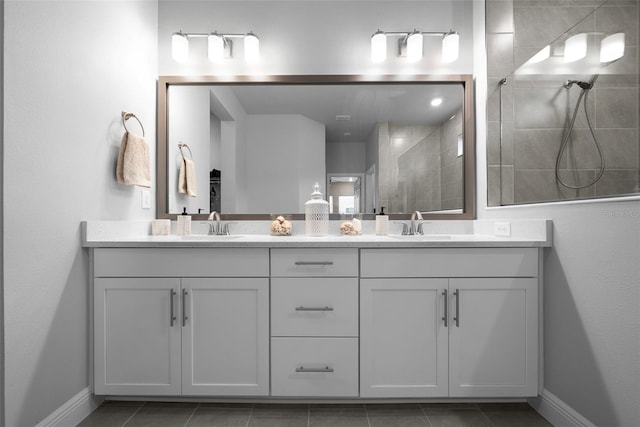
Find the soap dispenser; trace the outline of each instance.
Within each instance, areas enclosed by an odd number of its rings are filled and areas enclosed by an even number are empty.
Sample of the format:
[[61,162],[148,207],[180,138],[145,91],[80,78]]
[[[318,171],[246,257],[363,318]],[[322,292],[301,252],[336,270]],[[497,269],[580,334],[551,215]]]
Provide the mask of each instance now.
[[177,236],[187,236],[191,234],[191,216],[187,214],[186,207],[184,206],[182,214],[177,217]]
[[376,235],[382,236],[388,234],[388,227],[389,217],[384,212],[384,207],[381,207],[380,211],[376,217],[376,222],[375,227],[376,231]]
[[324,236],[328,234],[329,218],[329,203],[322,198],[322,194],[319,189],[319,184],[316,182],[314,186],[314,190],[311,195],[311,199],[305,203],[305,230],[307,236]]

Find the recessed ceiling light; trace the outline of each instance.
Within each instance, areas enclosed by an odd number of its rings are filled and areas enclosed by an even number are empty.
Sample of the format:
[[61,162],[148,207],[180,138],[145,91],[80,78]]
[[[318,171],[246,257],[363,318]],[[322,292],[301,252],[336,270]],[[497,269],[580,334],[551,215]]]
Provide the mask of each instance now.
[[343,135],[346,137],[352,136],[352,133],[350,132],[345,132]]
[[434,107],[441,105],[443,101],[442,98],[435,98],[431,100],[431,106],[435,106]]

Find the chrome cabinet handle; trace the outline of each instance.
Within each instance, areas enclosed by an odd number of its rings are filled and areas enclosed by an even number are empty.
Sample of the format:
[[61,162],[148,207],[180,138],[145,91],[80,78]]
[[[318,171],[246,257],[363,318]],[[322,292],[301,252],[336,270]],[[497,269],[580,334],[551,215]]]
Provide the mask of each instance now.
[[295,265],[306,266],[304,265],[311,266],[315,266],[334,265],[333,261],[295,261]]
[[460,308],[459,303],[460,305],[460,294],[459,289],[456,289],[454,293],[454,294],[456,298],[456,310],[455,317],[453,317],[456,323],[456,327],[459,327],[460,321],[459,317]]
[[299,373],[304,372],[309,373],[333,373],[334,369],[330,368],[327,366],[324,368],[305,368],[302,366],[298,367],[295,371]]
[[308,307],[300,306],[295,308],[296,311],[333,311],[335,310],[331,307],[326,306],[324,307]]
[[446,289],[441,293],[444,297],[444,317],[443,315],[442,319],[444,322],[444,327],[448,327],[448,293]]
[[176,318],[174,311],[174,297],[176,293],[173,288],[170,291],[170,327],[173,327],[175,322]]
[[183,313],[182,325],[183,327],[186,326],[186,321],[188,318],[186,314],[186,301],[188,293],[187,289],[183,289],[182,296],[182,315]]

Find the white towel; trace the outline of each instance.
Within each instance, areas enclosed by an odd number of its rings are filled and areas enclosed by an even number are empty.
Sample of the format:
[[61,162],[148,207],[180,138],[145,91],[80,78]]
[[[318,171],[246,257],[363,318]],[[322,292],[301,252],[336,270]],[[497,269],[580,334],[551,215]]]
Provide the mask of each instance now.
[[150,172],[149,147],[144,137],[129,132],[125,132],[122,138],[121,144],[118,155],[116,169],[116,176],[119,183],[126,185],[135,185],[143,187],[151,187]]
[[179,173],[179,193],[189,195],[187,196],[195,197],[197,196],[196,183],[196,179],[195,166],[192,160],[183,157],[180,168]]

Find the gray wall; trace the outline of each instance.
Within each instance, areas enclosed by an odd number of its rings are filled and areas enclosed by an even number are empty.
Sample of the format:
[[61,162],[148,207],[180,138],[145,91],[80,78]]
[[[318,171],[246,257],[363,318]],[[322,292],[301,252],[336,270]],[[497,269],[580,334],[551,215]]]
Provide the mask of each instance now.
[[[491,77],[502,74],[491,68],[498,64],[492,54],[500,55],[499,40],[503,35],[491,35],[497,31],[489,27],[486,41],[490,57],[485,56],[483,27],[485,15],[484,5],[478,4],[474,12],[475,38],[474,56],[476,80],[478,210],[479,219],[553,219],[554,247],[545,251],[544,322],[544,398],[555,397],[597,426],[640,426],[638,403],[640,399],[640,291],[640,205],[637,198],[566,203],[552,203],[495,208],[487,207],[487,174],[491,180],[491,171],[483,155],[487,150],[487,134],[495,120],[494,97],[490,96],[497,82],[494,78],[487,78],[486,59]],[[503,7],[510,7],[513,3],[509,0],[488,5],[487,15],[500,14]],[[538,12],[544,12],[550,4],[542,2],[527,2],[540,5]],[[495,195],[495,186],[489,185],[489,195]]]
[[[155,216],[154,210],[141,210],[140,189],[117,185],[115,178],[115,161],[123,130],[120,119],[121,110],[133,111],[144,124],[152,158],[155,158],[155,81],[157,74],[157,3],[148,1],[102,2],[58,1],[54,2],[4,1],[4,104],[11,107],[4,110],[4,225],[3,242],[4,246],[5,396],[4,421],[10,427],[35,425],[77,394],[87,390],[89,383],[88,252],[80,247],[80,221],[88,219],[148,219]],[[152,190],[152,206],[156,196]]]

